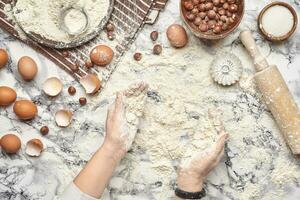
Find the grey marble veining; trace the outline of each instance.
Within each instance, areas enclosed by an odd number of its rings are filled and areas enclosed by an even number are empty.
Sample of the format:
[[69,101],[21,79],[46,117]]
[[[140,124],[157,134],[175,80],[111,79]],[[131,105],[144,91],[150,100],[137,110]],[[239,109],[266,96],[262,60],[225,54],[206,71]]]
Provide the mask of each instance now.
[[[22,148],[18,154],[9,156],[2,152],[0,154],[0,199],[21,200],[49,200],[62,191],[80,170],[103,141],[107,100],[107,96],[115,91],[110,91],[109,85],[113,85],[117,88],[130,83],[131,80],[153,75],[160,72],[160,66],[149,69],[126,68],[122,65],[129,63],[121,61],[112,79],[119,81],[108,84],[102,94],[96,97],[88,97],[88,105],[81,107],[78,103],[78,98],[85,95],[81,87],[72,77],[36,52],[7,34],[0,30],[0,47],[8,50],[11,57],[9,65],[0,71],[0,85],[7,85],[16,89],[19,98],[30,98],[38,105],[39,115],[34,120],[26,122],[19,121],[13,113],[11,107],[0,109],[0,136],[8,132],[13,132],[19,134],[22,140]],[[274,169],[273,161],[282,151],[284,144],[270,129],[268,125],[260,124],[261,118],[269,118],[272,125],[272,117],[256,96],[233,88],[228,90],[235,94],[233,99],[221,99],[217,101],[207,98],[206,101],[212,104],[230,107],[230,122],[237,124],[244,119],[245,114],[251,114],[252,124],[259,124],[255,129],[256,136],[246,135],[243,139],[243,144],[251,157],[254,148],[260,148],[265,150],[271,158],[271,163],[261,163],[251,166],[243,166],[243,161],[240,155],[239,148],[229,143],[226,147],[225,156],[218,167],[205,183],[209,193],[206,199],[216,200],[239,199],[238,193],[244,190],[247,183],[259,184],[265,193],[271,193],[275,187],[266,177],[269,172]],[[242,48],[238,39],[239,29],[250,28],[254,33],[255,38],[263,54],[267,56],[269,61],[278,65],[290,88],[296,100],[300,104],[300,28],[289,41],[281,44],[273,44],[265,41],[257,32],[256,19],[260,9],[269,1],[253,0],[246,0],[246,12],[242,23],[237,31],[229,37],[219,42],[206,44],[198,40],[189,32],[191,46],[196,45],[201,46],[208,54],[213,55],[221,48],[239,54]],[[136,147],[135,152],[130,152],[118,168],[116,173],[102,199],[160,199],[158,194],[162,191],[163,184],[159,176],[147,173],[151,171],[151,163],[145,149]],[[170,0],[167,5],[166,10],[161,14],[157,23],[153,27],[148,26],[144,28],[134,44],[125,56],[130,58],[135,51],[142,50],[148,57],[151,53],[151,44],[149,45],[149,34],[152,30],[158,30],[160,34],[160,41],[166,50],[170,48],[164,33],[169,24],[174,22],[182,23],[178,10],[178,1]],[[39,66],[39,74],[33,82],[24,82],[19,76],[16,70],[16,62],[22,55],[29,55],[36,60]],[[42,83],[49,76],[58,76],[64,82],[64,90],[58,97],[51,99],[41,92]],[[37,158],[30,158],[24,154],[25,142],[34,137],[41,138],[46,147],[41,157]],[[56,126],[53,119],[53,115],[57,109],[69,107],[74,113],[74,118],[70,127],[63,129]],[[293,183],[283,188],[288,192],[277,199],[300,200],[300,190],[299,183]],[[157,89],[148,93],[149,105],[154,106],[164,103],[164,95]],[[194,53],[188,54],[181,52],[189,64],[193,64],[195,58],[200,59],[201,55]],[[42,137],[39,132],[39,128],[45,124],[49,126],[51,132],[46,137]],[[140,171],[141,177],[132,177],[132,162],[138,162],[140,167],[134,170]],[[199,120],[199,113],[194,110],[186,110],[191,120]],[[173,199],[171,192],[175,184],[175,173],[170,178],[170,184],[168,199]],[[71,84],[77,88],[76,96],[68,96],[67,89]],[[181,73],[188,83],[188,76],[184,75],[186,66],[181,69],[176,69],[176,73]],[[299,15],[300,7],[296,1],[288,0],[296,9]],[[299,163],[291,154],[287,152],[286,159]],[[248,66],[251,62],[249,58],[243,57],[242,62]],[[254,70],[250,68],[246,68],[244,73],[253,74]],[[174,160],[174,170],[178,165],[178,161]],[[225,185],[229,185],[231,189],[224,189]],[[164,66],[163,60],[159,65]],[[255,199],[262,199],[262,195]]]

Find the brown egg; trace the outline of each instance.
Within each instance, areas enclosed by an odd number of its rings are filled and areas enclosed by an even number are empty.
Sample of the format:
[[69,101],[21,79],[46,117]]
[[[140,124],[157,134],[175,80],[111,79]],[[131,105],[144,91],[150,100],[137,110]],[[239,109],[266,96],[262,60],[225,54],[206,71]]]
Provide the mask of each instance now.
[[9,59],[9,57],[7,51],[3,49],[0,49],[0,69],[4,67],[7,63]]
[[21,145],[21,141],[18,136],[17,136],[13,134],[8,134],[4,135],[1,139],[0,144],[2,148],[6,153],[11,154],[15,154],[20,149]]
[[113,50],[109,47],[105,45],[99,45],[95,47],[94,47],[91,52],[90,54],[90,58],[93,63],[100,66],[104,66],[109,64],[112,61],[114,54]]
[[16,99],[17,95],[15,91],[11,88],[6,86],[0,86],[0,106],[7,106],[14,102]]
[[15,113],[20,119],[24,120],[28,120],[32,119],[36,116],[37,112],[38,112],[37,107],[32,101],[28,100],[18,100],[20,101],[16,101],[13,107],[13,109]]
[[18,62],[18,70],[21,76],[25,81],[29,81],[33,79],[36,75],[38,70],[36,62],[31,58],[27,56],[23,56],[25,57],[21,57]]
[[184,47],[187,43],[188,42],[188,38],[187,34],[185,30],[182,25],[177,24],[173,24],[169,26],[167,30],[167,37],[170,43],[173,47],[178,48]]

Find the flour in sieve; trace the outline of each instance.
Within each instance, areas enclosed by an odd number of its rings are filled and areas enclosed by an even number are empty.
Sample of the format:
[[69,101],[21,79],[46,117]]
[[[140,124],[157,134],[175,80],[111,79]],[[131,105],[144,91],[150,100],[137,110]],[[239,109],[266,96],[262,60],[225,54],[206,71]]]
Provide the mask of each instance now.
[[[87,35],[95,30],[101,21],[107,14],[110,3],[110,1],[106,0],[68,0],[64,1],[60,0],[18,0],[13,10],[15,18],[22,26],[27,32],[33,32],[38,34],[48,39],[56,41],[65,42],[69,42],[73,40],[79,35],[73,36],[68,34],[60,28],[60,21],[61,13],[66,9],[72,7],[81,9],[82,8],[85,10],[89,20],[89,25],[86,31],[79,36]],[[78,29],[78,25],[81,23],[68,23],[70,30]],[[82,23],[82,19],[80,19]]]

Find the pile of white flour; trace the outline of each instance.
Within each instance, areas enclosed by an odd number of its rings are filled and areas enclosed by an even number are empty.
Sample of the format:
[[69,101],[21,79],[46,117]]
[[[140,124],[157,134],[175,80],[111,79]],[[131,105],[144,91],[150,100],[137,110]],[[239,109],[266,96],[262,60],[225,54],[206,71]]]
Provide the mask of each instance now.
[[[108,9],[110,4],[108,0],[64,0],[66,1],[58,0],[18,0],[16,4],[13,9],[14,15],[17,21],[22,27],[27,32],[32,32],[40,35],[50,40],[62,42],[69,42],[73,40],[77,37],[83,37],[94,31],[101,21],[108,13]],[[60,24],[61,16],[62,12],[71,7],[84,9],[88,17],[88,27],[85,32],[79,35],[74,36],[67,33],[61,28]],[[70,30],[78,30],[85,20],[83,15],[79,15],[76,17],[71,18],[73,19],[68,18],[67,24]]]

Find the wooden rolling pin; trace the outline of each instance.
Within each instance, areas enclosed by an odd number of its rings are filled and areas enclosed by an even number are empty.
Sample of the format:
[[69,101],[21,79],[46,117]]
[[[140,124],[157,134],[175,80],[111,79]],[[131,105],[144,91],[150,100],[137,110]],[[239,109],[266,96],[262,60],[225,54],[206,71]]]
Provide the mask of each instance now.
[[298,107],[281,74],[278,69],[276,65],[269,65],[265,58],[261,54],[257,47],[253,38],[250,31],[248,30],[240,32],[240,39],[254,61],[255,69],[256,67],[257,72],[254,77],[256,84],[263,96],[263,99],[273,115],[276,121],[278,126],[282,133],[286,141],[294,154],[300,154],[300,112]]

